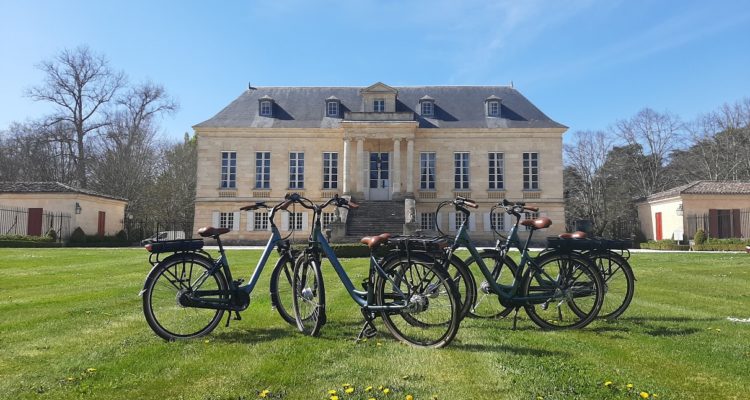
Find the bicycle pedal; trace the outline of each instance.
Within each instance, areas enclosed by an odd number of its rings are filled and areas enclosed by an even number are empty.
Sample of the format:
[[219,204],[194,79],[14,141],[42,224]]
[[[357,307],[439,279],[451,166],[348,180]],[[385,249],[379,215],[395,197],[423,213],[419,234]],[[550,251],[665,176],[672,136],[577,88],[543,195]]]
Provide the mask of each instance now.
[[377,330],[371,321],[366,321],[361,331],[358,335],[356,341],[358,342],[363,340],[364,339],[369,339],[374,337],[378,334]]

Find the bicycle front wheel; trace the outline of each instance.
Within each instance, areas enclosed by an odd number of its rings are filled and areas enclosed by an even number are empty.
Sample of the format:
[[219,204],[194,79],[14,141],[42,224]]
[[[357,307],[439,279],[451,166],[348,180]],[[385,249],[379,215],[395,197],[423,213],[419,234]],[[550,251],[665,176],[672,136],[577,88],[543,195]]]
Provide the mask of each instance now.
[[[148,275],[142,296],[144,316],[149,325],[156,334],[166,340],[170,341],[200,337],[209,333],[219,324],[225,310],[189,307],[181,304],[180,299],[191,295],[195,290],[228,293],[228,285],[221,271],[217,270],[211,274],[207,274],[211,267],[210,261],[203,258],[188,255],[183,257],[168,259],[158,264]],[[203,300],[224,300],[228,298],[227,294],[217,294]]]
[[604,284],[599,270],[587,259],[579,255],[571,254],[549,254],[532,261],[531,269],[523,284],[522,289],[523,295],[535,299],[532,304],[525,306],[525,310],[534,323],[544,329],[552,330],[581,328],[587,325],[597,317],[602,303],[604,292]]
[[293,304],[296,323],[299,331],[311,336],[318,336],[321,328],[325,322],[325,293],[323,280],[319,262],[312,257],[301,256],[297,259],[293,273]]
[[272,272],[270,286],[270,293],[271,303],[283,320],[291,325],[296,326],[296,320],[294,314],[293,278],[294,260],[290,257],[284,254],[277,262]]
[[434,259],[426,256],[413,255],[408,258],[404,256],[392,259],[382,267],[387,277],[378,276],[375,283],[375,302],[377,306],[386,306],[399,309],[385,310],[380,312],[383,322],[394,337],[404,342],[417,347],[439,348],[448,345],[456,335],[461,319],[460,303],[457,291],[451,279]]

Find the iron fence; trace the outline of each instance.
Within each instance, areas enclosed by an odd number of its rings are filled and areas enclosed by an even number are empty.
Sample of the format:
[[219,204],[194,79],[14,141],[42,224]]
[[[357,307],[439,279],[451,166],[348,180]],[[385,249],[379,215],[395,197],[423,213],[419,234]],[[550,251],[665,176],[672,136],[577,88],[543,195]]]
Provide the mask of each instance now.
[[155,240],[161,240],[188,239],[193,237],[193,221],[154,221],[134,220],[132,219],[125,222],[125,230],[128,240],[134,243],[139,243],[147,239]]
[[[30,213],[28,209],[8,207],[0,207],[0,235],[31,235],[29,221]],[[65,242],[70,236],[71,215],[63,212],[45,212],[40,215],[41,219],[41,226],[39,230],[40,234],[44,235],[51,230],[55,231],[58,242]]]
[[698,230],[703,230],[709,237],[718,238],[746,238],[750,237],[750,209],[744,209],[738,210],[719,210],[713,215],[709,213],[701,214],[691,214],[686,216],[685,221],[685,233],[688,238],[693,238],[695,234]]

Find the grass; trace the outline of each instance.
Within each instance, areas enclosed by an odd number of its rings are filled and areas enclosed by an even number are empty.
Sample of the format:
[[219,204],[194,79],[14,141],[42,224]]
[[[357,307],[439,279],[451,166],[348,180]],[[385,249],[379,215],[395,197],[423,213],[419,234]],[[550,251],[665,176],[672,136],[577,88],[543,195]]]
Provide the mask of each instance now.
[[[255,399],[264,393],[269,398],[300,399],[326,399],[331,389],[342,399],[403,399],[410,394],[416,399],[567,399],[638,399],[640,392],[656,393],[659,399],[749,398],[750,383],[750,323],[730,322],[727,317],[750,318],[750,257],[742,254],[636,254],[631,258],[638,281],[632,307],[616,322],[599,321],[580,331],[541,332],[523,315],[515,332],[510,330],[510,321],[464,320],[456,340],[445,350],[412,349],[392,339],[383,326],[378,337],[358,344],[353,341],[361,326],[361,316],[330,267],[325,268],[329,319],[320,338],[303,337],[271,311],[267,293],[268,268],[242,321],[233,321],[229,329],[221,325],[204,340],[167,343],[154,336],[144,321],[138,293],[148,270],[145,251],[132,249],[1,249],[0,258],[0,399],[146,399]],[[248,273],[260,254],[253,251],[229,252],[236,272]],[[358,280],[364,275],[366,259],[345,262]],[[344,393],[344,383],[354,386],[351,394]]]

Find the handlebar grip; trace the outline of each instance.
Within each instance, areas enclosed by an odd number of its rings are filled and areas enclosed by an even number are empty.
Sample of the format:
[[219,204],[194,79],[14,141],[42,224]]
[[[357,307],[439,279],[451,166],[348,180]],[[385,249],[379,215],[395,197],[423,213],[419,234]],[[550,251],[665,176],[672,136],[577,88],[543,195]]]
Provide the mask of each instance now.
[[478,206],[476,203],[468,201],[465,201],[464,204],[465,205],[467,206],[475,209],[479,207]]
[[356,203],[352,201],[348,201],[348,204],[349,208],[355,209],[359,208],[359,205]]
[[258,208],[257,207],[256,205],[250,205],[248,206],[244,206],[239,209],[242,211],[254,210]]
[[539,211],[539,207],[528,207],[524,206],[523,209],[529,211],[533,212],[537,212]]

